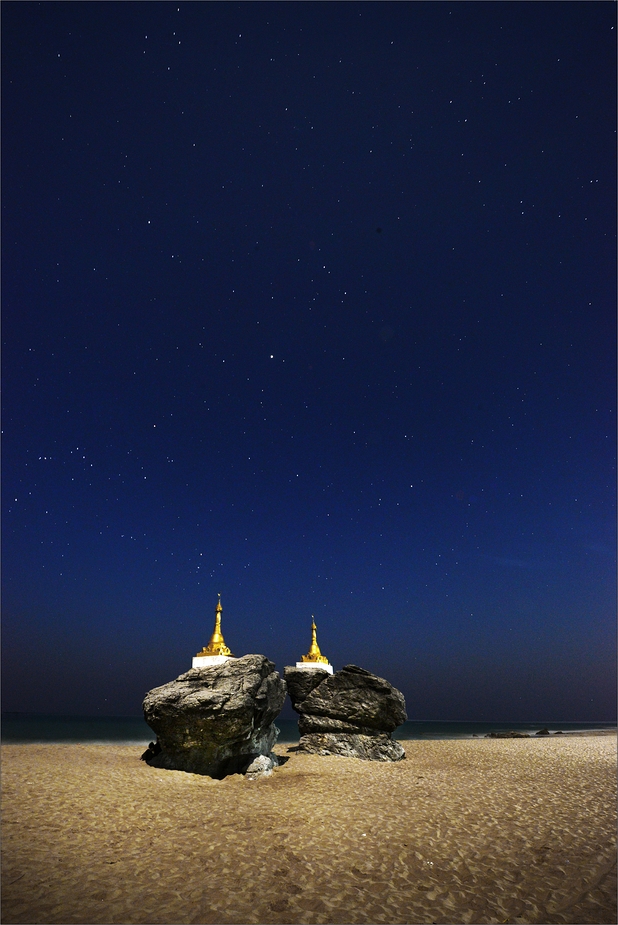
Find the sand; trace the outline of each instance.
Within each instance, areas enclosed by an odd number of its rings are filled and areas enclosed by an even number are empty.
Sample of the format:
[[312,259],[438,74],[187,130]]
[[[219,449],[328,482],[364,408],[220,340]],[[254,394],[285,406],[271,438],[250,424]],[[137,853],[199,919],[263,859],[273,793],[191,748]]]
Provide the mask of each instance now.
[[237,775],[218,781],[181,772],[156,770],[139,761],[140,747],[99,745],[7,745],[2,748],[3,821],[2,922],[7,923],[407,923],[616,923],[616,736],[568,736],[537,739],[432,741],[406,741],[407,760],[388,764],[300,754],[287,744],[275,749],[288,760],[271,777],[251,782]]

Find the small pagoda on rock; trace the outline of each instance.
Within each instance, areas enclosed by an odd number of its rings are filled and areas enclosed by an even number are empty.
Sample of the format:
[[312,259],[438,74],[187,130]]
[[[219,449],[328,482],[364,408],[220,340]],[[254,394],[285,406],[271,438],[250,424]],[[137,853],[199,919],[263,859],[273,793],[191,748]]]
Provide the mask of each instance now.
[[326,657],[322,655],[317,640],[317,628],[312,615],[312,642],[308,653],[300,658],[302,660],[296,663],[296,668],[317,668],[327,672],[333,675],[333,668]]
[[219,593],[215,614],[215,626],[209,642],[197,655],[193,657],[192,666],[194,668],[211,667],[215,665],[222,664],[233,657],[232,653],[225,643],[221,628],[221,619],[222,607]]

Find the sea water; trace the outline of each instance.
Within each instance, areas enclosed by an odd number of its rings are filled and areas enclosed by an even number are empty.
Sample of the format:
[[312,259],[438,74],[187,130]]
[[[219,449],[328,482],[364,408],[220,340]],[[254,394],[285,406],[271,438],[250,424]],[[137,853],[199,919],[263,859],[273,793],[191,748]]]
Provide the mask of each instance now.
[[[14,743],[117,744],[128,744],[145,747],[157,737],[141,716],[117,717],[52,715],[20,713],[3,713],[1,718],[0,733],[1,741],[7,744]],[[280,731],[278,741],[284,743],[298,741],[299,735],[297,722],[293,720],[278,720],[275,724]]]
[[125,717],[75,716],[17,713],[3,713],[1,719],[0,736],[3,743],[59,743],[74,744],[85,743],[133,744],[146,746],[155,736],[142,717],[136,716]]
[[[144,747],[155,738],[155,734],[140,716],[111,717],[69,716],[17,713],[3,713],[0,730],[2,743],[67,743],[131,744]],[[564,723],[547,721],[532,723],[446,722],[408,721],[394,731],[393,738],[400,740],[454,739],[483,737],[492,732],[517,732],[532,735],[545,728],[551,733],[614,729],[617,723]],[[298,741],[299,737],[297,721],[279,719],[275,722],[280,731],[278,742],[287,743]]]

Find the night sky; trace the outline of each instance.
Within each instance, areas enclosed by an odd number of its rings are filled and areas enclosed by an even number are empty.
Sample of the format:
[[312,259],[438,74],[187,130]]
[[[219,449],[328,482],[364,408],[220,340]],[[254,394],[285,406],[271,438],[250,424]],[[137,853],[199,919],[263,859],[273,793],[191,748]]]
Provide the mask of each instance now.
[[410,720],[611,721],[616,716],[615,400],[616,234],[616,9],[614,3],[100,3],[3,2],[3,710],[138,716],[145,692],[185,672],[212,632],[217,593],[221,592],[224,636],[234,655],[265,653],[281,671],[308,650],[313,613],[321,648],[336,670],[352,662],[390,680],[405,693]]

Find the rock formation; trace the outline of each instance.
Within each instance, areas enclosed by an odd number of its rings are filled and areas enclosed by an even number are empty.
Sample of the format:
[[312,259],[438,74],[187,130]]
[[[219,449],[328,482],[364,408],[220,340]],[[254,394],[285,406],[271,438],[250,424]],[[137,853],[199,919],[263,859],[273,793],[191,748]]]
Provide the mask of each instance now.
[[144,753],[144,760],[152,766],[198,773],[220,779],[228,774],[243,773],[258,755],[269,756],[279,732],[273,721],[281,711],[286,695],[286,685],[274,668],[274,664],[262,655],[248,655],[219,665],[191,669],[174,680],[149,692],[142,703],[146,722],[157,735],[157,742]]
[[391,733],[407,719],[404,696],[388,682],[355,665],[348,665],[332,675],[318,668],[300,668],[286,667],[284,674],[294,709],[299,715],[300,747],[301,751],[361,758],[367,760],[396,761],[406,757],[402,746],[391,738]]
[[485,735],[485,737],[494,738],[527,738],[531,737],[528,733],[524,733],[513,731],[508,732],[490,732]]

